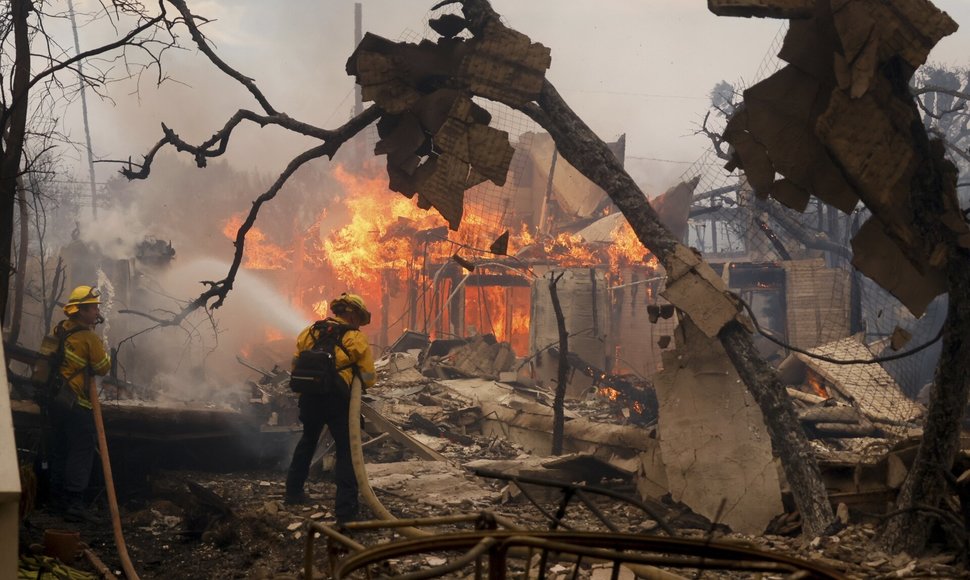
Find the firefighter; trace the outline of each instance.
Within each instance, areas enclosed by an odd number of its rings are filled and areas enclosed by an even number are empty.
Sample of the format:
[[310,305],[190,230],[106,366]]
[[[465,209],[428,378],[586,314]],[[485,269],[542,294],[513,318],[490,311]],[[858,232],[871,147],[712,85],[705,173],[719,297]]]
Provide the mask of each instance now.
[[55,506],[62,510],[65,518],[70,521],[85,521],[95,519],[84,507],[84,494],[88,486],[95,452],[96,432],[91,403],[88,397],[88,387],[94,375],[106,375],[110,369],[111,362],[102,342],[94,331],[95,326],[104,321],[100,313],[100,291],[95,287],[81,285],[72,291],[63,309],[67,319],[60,322],[52,331],[52,335],[64,341],[63,360],[58,370],[58,384],[48,410],[52,433],[51,466],[51,489]]
[[334,329],[342,335],[334,341],[343,346],[334,349],[337,387],[324,393],[302,392],[299,398],[300,419],[303,424],[303,434],[294,451],[286,482],[285,504],[301,504],[307,501],[303,490],[313,455],[324,426],[328,426],[335,443],[336,462],[335,467],[336,492],[335,503],[335,515],[338,522],[354,521],[358,514],[358,488],[351,458],[348,417],[350,400],[350,386],[356,373],[365,389],[373,385],[376,378],[373,355],[367,338],[358,328],[370,323],[371,316],[362,297],[344,292],[329,305],[333,315],[308,327],[298,336],[296,355],[294,359],[294,377],[300,353],[313,349],[320,338],[320,334]]

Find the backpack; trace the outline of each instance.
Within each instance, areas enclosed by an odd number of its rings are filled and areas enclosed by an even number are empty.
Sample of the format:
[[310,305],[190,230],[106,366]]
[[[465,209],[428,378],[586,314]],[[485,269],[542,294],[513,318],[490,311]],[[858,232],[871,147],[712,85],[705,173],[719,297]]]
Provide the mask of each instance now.
[[33,366],[31,377],[31,382],[34,388],[36,397],[41,400],[50,400],[55,397],[65,381],[60,372],[61,367],[64,361],[66,340],[70,335],[85,329],[81,327],[66,331],[59,323],[52,332],[44,337],[39,348],[39,356]]
[[291,374],[290,387],[292,391],[302,394],[323,394],[346,393],[348,388],[346,381],[338,374],[345,369],[357,366],[352,363],[338,368],[336,362],[336,348],[340,348],[349,359],[350,355],[342,343],[343,335],[352,328],[330,321],[318,321],[312,326],[311,335],[315,337],[313,347],[297,354]]

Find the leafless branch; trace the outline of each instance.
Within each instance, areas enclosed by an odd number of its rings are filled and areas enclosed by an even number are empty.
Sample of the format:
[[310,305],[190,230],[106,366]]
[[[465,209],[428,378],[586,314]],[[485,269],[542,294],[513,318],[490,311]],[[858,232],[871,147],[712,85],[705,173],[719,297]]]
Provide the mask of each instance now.
[[[381,110],[373,105],[337,129],[331,131],[313,128],[313,136],[322,136],[325,142],[308,150],[292,159],[273,184],[262,194],[255,199],[245,220],[238,230],[234,241],[235,251],[229,271],[223,279],[215,281],[202,281],[209,288],[169,319],[153,319],[162,326],[179,325],[189,314],[199,309],[220,308],[232,288],[243,259],[246,235],[253,226],[263,204],[273,199],[293,173],[307,162],[324,156],[332,158],[342,144],[380,117]],[[239,123],[230,121],[224,128],[225,135],[218,134],[201,146],[191,146],[180,139],[172,132],[166,129],[166,136],[155,145],[138,172],[123,168],[122,173],[131,179],[148,176],[152,159],[157,151],[167,143],[171,143],[179,150],[193,153],[197,160],[206,158],[206,152],[218,143],[227,141],[232,127]],[[288,123],[286,114],[277,114],[273,121],[296,131],[295,127],[308,127],[308,125],[294,121]]]
[[137,171],[131,169],[131,161],[121,163],[129,163],[129,168],[122,168],[121,173],[128,179],[146,179],[149,175],[152,161],[159,150],[167,144],[173,145],[177,151],[192,153],[199,168],[207,166],[207,159],[220,156],[225,153],[233,131],[243,120],[248,120],[261,126],[276,125],[306,136],[317,138],[323,141],[340,140],[337,146],[347,139],[341,134],[347,126],[353,124],[359,119],[364,123],[358,131],[378,118],[380,114],[380,110],[372,106],[340,128],[335,130],[323,129],[294,119],[283,113],[266,116],[241,108],[211,137],[197,146],[190,144],[182,139],[172,130],[163,124],[162,128],[164,136],[148,153]]
[[966,101],[960,101],[955,105],[952,108],[937,112],[931,110],[926,105],[922,98],[917,97],[915,101],[918,107],[928,116],[937,120],[941,120],[948,115],[967,110]]
[[929,93],[940,93],[949,95],[961,99],[970,100],[970,93],[937,85],[925,85],[918,87],[914,87],[910,90],[914,96],[917,96]]
[[713,146],[715,154],[720,158],[726,161],[731,159],[730,155],[724,151],[723,147],[725,142],[720,131],[715,131],[708,128],[708,123],[711,112],[710,110],[706,113],[700,128],[694,133],[705,135],[711,142]]

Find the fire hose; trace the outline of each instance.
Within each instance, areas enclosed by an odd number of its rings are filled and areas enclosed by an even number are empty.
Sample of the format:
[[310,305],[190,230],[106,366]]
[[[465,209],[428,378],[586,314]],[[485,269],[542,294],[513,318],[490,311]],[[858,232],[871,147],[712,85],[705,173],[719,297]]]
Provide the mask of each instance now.
[[138,576],[134,568],[128,553],[121,526],[120,514],[117,502],[104,427],[104,423],[96,383],[92,378],[88,378],[89,386],[89,394],[97,432],[99,450],[112,522],[113,534],[122,568],[128,580],[138,580]]
[[[397,519],[379,500],[371,487],[367,476],[363,453],[363,447],[361,439],[361,396],[362,388],[360,379],[355,375],[351,385],[349,411],[349,434],[352,463],[360,494],[367,505],[378,518],[384,520],[393,520]],[[408,538],[416,538],[428,536],[429,532],[413,527],[403,527],[396,530]]]

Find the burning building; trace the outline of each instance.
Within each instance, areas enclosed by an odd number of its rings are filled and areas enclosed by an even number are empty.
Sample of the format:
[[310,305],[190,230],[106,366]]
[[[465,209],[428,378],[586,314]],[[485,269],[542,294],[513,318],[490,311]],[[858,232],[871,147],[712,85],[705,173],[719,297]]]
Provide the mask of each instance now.
[[[326,297],[351,288],[375,306],[370,338],[381,350],[409,331],[437,339],[489,335],[509,344],[518,358],[540,353],[533,361],[537,379],[548,380],[549,347],[558,341],[556,322],[549,304],[548,274],[565,271],[560,290],[573,354],[600,373],[634,373],[647,377],[660,368],[660,339],[672,330],[673,321],[663,321],[669,328],[652,324],[646,308],[659,302],[663,273],[606,194],[559,157],[548,134],[527,132],[520,136],[506,186],[484,183],[467,192],[461,226],[454,232],[437,212],[422,210],[406,198],[388,189],[385,173],[373,166],[347,163],[334,166],[332,175],[341,190],[309,226],[296,231],[287,244],[266,233],[280,226],[254,227],[247,237],[243,267],[285,293],[292,307],[309,319],[326,315]],[[683,233],[694,182],[676,187],[659,198],[657,208],[671,226]],[[253,334],[265,341],[293,332],[267,323],[267,328]],[[243,217],[240,213],[224,222],[224,236],[233,239]],[[616,156],[623,158],[624,138],[611,145]]]

